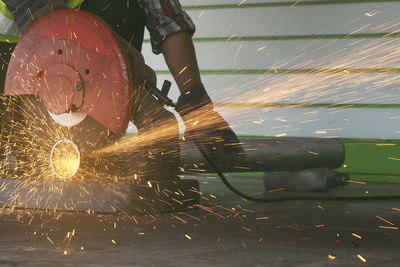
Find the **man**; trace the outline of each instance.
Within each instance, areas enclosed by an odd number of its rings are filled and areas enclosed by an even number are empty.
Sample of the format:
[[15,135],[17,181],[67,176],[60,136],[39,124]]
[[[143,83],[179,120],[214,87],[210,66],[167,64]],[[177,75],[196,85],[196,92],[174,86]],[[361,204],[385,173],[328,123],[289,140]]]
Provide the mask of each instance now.
[[[142,47],[144,27],[146,25],[150,33],[153,52],[157,54],[162,53],[181,93],[177,103],[177,111],[181,116],[186,127],[185,137],[194,142],[201,148],[207,150],[212,159],[219,165],[232,164],[244,153],[236,136],[227,123],[213,108],[211,100],[202,84],[194,47],[191,38],[195,31],[195,27],[192,21],[182,8],[178,0],[128,0],[124,1],[96,0],[70,0],[66,1],[58,0],[3,0],[7,10],[0,4],[0,11],[6,19],[10,19],[7,9],[12,14],[20,32],[24,32],[37,18],[54,10],[68,7],[81,9],[93,13],[109,24],[116,33],[140,51]],[[3,41],[11,40],[15,37],[1,32]],[[8,25],[10,30],[15,31],[14,25]],[[11,49],[13,48],[6,44],[5,48]]]

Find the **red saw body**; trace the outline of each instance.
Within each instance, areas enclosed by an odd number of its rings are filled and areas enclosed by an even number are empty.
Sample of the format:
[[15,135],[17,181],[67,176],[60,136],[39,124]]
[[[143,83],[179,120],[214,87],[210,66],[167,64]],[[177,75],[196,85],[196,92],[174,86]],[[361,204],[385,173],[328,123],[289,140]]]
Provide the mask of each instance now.
[[128,64],[110,28],[100,19],[84,11],[66,9],[53,12],[38,19],[24,34],[14,50],[13,57],[8,68],[5,85],[5,95],[40,95],[47,110],[56,115],[78,110],[86,113],[103,126],[120,136],[125,134],[130,119],[132,107],[132,93],[133,83]]

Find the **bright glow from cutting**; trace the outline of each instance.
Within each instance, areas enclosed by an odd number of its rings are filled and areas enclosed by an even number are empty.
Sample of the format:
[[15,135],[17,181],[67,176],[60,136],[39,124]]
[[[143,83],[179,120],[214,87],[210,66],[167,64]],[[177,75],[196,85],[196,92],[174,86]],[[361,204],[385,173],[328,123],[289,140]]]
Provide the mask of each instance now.
[[51,152],[50,159],[51,168],[54,174],[59,178],[64,180],[72,178],[77,172],[79,168],[80,164],[80,153],[78,148],[75,143],[70,140],[66,139],[62,139],[57,142],[53,147]]

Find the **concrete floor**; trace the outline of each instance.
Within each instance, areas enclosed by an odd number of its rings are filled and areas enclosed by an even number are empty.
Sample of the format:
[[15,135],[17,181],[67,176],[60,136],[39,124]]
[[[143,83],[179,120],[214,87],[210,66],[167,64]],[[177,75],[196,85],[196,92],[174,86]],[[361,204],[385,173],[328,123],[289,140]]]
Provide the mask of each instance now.
[[[227,191],[220,181],[211,176],[196,177],[201,180],[201,188],[205,197],[202,201],[204,209],[183,213],[131,217],[112,215],[99,215],[80,213],[46,213],[35,211],[12,211],[4,210],[0,212],[0,266],[6,266],[260,266],[316,266],[333,265],[356,266],[400,266],[400,201],[349,202],[345,201],[337,202],[295,201],[263,204],[244,201]],[[365,185],[352,184],[345,188],[336,189],[332,194],[341,194],[351,192],[372,194],[376,192],[399,193],[400,184],[390,185],[369,184]],[[243,190],[256,192],[260,191],[261,183],[247,177],[236,176],[234,184]],[[272,194],[283,195],[288,193],[280,192]]]

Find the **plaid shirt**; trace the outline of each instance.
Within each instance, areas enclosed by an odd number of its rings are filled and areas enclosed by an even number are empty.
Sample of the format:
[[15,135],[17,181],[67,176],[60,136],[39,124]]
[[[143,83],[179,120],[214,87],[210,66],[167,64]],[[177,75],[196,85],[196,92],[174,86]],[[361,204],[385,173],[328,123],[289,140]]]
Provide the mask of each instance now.
[[169,36],[178,32],[186,32],[193,36],[196,27],[186,12],[182,10],[179,0],[138,0],[139,5],[143,8],[146,14],[146,26],[150,33],[151,42],[153,51],[156,54],[161,53],[161,45],[164,39]]

